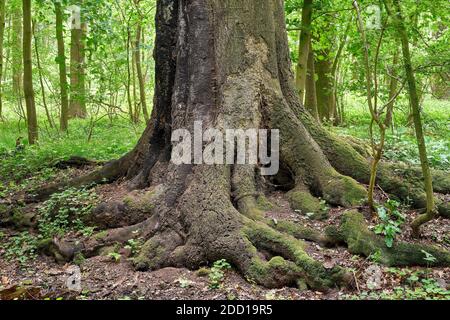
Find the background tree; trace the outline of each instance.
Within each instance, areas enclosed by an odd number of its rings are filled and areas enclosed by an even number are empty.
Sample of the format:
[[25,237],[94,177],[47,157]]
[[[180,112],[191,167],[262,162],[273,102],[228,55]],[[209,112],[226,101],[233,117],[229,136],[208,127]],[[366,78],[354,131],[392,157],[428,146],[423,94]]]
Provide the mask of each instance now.
[[87,26],[85,19],[85,14],[86,10],[83,0],[73,2],[71,33],[70,58],[70,94],[69,115],[70,119],[76,117],[81,118],[86,118],[86,103],[85,70],[85,45]]
[[434,200],[433,184],[428,159],[426,145],[424,137],[422,120],[420,112],[420,104],[415,77],[413,69],[408,37],[406,29],[404,25],[404,20],[401,6],[398,0],[393,0],[393,4],[385,1],[386,8],[394,20],[402,46],[403,57],[403,61],[408,84],[408,89],[414,124],[419,151],[420,160],[422,168],[422,172],[424,179],[425,190],[427,197],[427,202],[426,213],[414,220],[412,224],[413,233],[417,238],[420,234],[420,229],[421,225],[434,219],[437,215],[437,211]]
[[18,0],[18,1],[11,1],[12,29],[12,41],[11,48],[12,64],[11,62],[12,70],[12,76],[13,90],[15,98],[15,102],[18,110],[23,116],[26,120],[26,116],[22,106],[23,92],[22,88],[23,80],[23,62],[22,33],[23,29],[22,18],[22,1]]
[[56,22],[56,37],[57,41],[58,51],[57,61],[59,66],[60,84],[61,105],[60,126],[61,131],[67,131],[68,127],[69,106],[68,95],[68,88],[67,77],[66,64],[65,49],[64,38],[63,15],[63,11],[61,1],[57,0],[54,3],[55,8]]
[[3,117],[2,113],[3,109],[3,98],[2,94],[3,90],[3,86],[2,82],[3,78],[3,45],[4,41],[5,21],[6,12],[5,7],[5,0],[0,0],[0,119],[1,121]]
[[302,16],[301,29],[299,39],[298,56],[299,56],[296,68],[296,84],[299,94],[300,99],[303,103],[305,95],[306,82],[308,67],[308,60],[310,51],[311,39],[311,25],[313,6],[313,0],[304,0],[303,5],[302,11]]
[[136,31],[134,45],[134,60],[136,67],[137,75],[139,86],[140,98],[140,102],[145,120],[147,121],[149,120],[149,116],[147,108],[146,95],[146,91],[145,77],[143,73],[142,67],[142,63],[141,50],[143,34],[142,33],[142,15],[141,10],[139,6],[141,1],[139,0],[134,0],[134,4],[135,4],[138,15],[138,20],[136,24]]
[[23,12],[23,64],[24,68],[23,75],[23,85],[25,97],[27,115],[28,137],[29,142],[31,145],[36,143],[38,139],[38,129],[36,109],[34,97],[32,66],[32,23],[31,0],[23,0],[22,4]]

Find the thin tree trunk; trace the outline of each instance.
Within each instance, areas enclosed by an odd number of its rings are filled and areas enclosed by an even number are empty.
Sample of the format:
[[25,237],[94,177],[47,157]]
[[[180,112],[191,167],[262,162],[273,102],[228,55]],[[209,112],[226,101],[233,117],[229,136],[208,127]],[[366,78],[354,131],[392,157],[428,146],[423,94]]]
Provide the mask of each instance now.
[[426,213],[421,215],[412,222],[413,235],[417,237],[420,235],[420,227],[424,224],[436,218],[437,212],[435,204],[431,171],[429,166],[421,116],[420,111],[420,103],[414,71],[412,66],[408,35],[404,22],[401,6],[398,0],[393,0],[393,3],[395,12],[393,12],[389,2],[389,0],[385,0],[386,9],[394,20],[398,30],[398,35],[402,45],[403,59],[408,85],[408,89],[410,100],[410,104],[412,111],[412,116],[414,124],[418,146],[420,159],[424,181],[424,185],[427,198],[427,204]]
[[347,43],[348,35],[352,21],[353,21],[353,17],[351,17],[346,27],[344,34],[340,40],[338,49],[331,68],[331,74],[333,82],[333,97],[331,100],[333,112],[331,116],[334,120],[335,125],[341,123],[342,119],[341,115],[338,108],[338,96],[337,92],[338,80],[338,70],[343,51]]
[[66,65],[65,46],[64,42],[63,21],[63,15],[61,3],[57,1],[55,2],[56,24],[56,34],[58,51],[58,55],[57,60],[59,67],[59,71],[61,104],[60,125],[60,131],[68,131],[68,113],[69,107],[68,94],[67,89],[68,91],[67,74]]
[[[69,111],[69,118],[85,118],[86,116],[85,67],[85,31],[87,27],[86,24],[81,21],[80,25],[73,24],[71,30],[70,62],[70,86],[71,90],[70,94]],[[79,4],[82,5],[83,1],[80,1]],[[83,20],[83,17],[79,18]]]
[[[370,134],[372,150],[372,158],[368,195],[368,202],[373,218],[377,217],[376,216],[374,193],[376,185],[378,166],[381,160],[384,148],[386,126],[381,120],[377,110],[377,101],[376,97],[377,93],[377,77],[376,66],[378,62],[376,59],[375,64],[375,70],[372,74],[372,69],[370,63],[369,45],[367,39],[362,17],[358,3],[356,0],[352,2],[357,14],[357,24],[359,32],[360,33],[363,46],[363,55],[364,67],[366,82],[367,101],[371,117],[370,129]],[[378,145],[374,139],[373,130],[374,124],[378,124],[380,135],[380,142]],[[381,45],[383,33],[382,32],[378,44]],[[375,98],[373,97],[372,90],[375,86]],[[379,51],[377,51],[377,59],[378,55]],[[379,50],[380,46],[376,49]]]
[[47,101],[45,91],[45,87],[42,72],[42,68],[40,59],[40,55],[38,45],[38,40],[35,34],[35,25],[33,22],[33,27],[34,45],[35,49],[36,59],[38,70],[40,84],[43,103],[43,104],[47,119],[51,128],[54,128],[55,126],[51,117],[47,103]]
[[386,123],[388,127],[392,127],[393,125],[393,113],[395,104],[395,100],[394,98],[397,93],[398,87],[398,80],[397,75],[395,71],[395,69],[398,63],[399,55],[398,51],[396,50],[394,54],[393,60],[392,71],[391,75],[389,82],[389,101],[390,101],[387,106],[386,115]]
[[133,54],[131,55],[132,59],[131,64],[132,69],[132,73],[131,78],[133,99],[134,105],[134,109],[133,113],[134,121],[135,123],[139,122],[140,114],[140,109],[139,107],[140,105],[138,101],[137,87],[136,82],[136,56],[134,51],[135,49],[133,45]]
[[[322,59],[318,59],[315,63],[315,68],[318,78],[316,84],[317,100],[319,116],[321,120],[325,120],[330,121],[334,119],[336,111],[336,103],[334,97],[334,77],[332,73],[332,61],[327,58]],[[329,57],[329,52],[322,52],[322,57]]]
[[142,28],[139,22],[136,31],[136,37],[134,49],[136,68],[139,85],[140,97],[140,104],[142,108],[143,114],[146,122],[148,122],[149,118],[147,107],[146,98],[145,81],[142,70],[141,59],[141,48],[140,50],[141,42],[141,38]]
[[135,124],[137,122],[134,115],[133,107],[133,103],[131,95],[131,73],[132,73],[131,69],[133,66],[131,61],[130,63],[130,49],[131,35],[131,31],[128,23],[127,30],[127,82],[126,86],[127,100],[129,109],[129,113],[131,121]]
[[299,38],[298,55],[298,62],[296,68],[296,85],[299,95],[301,101],[304,101],[308,64],[309,50],[311,34],[311,25],[313,5],[313,0],[304,0],[302,12],[302,25],[300,34]]
[[13,90],[19,109],[22,113],[26,119],[25,113],[23,109],[22,98],[23,71],[22,60],[22,35],[23,31],[22,26],[22,1],[17,1],[12,4],[12,41],[11,48],[12,66],[12,70]]
[[310,41],[310,48],[308,58],[308,71],[306,85],[305,89],[306,89],[305,105],[313,117],[319,122],[321,121],[319,116],[317,103],[316,80],[315,69],[314,52],[312,46],[311,39]]
[[3,117],[3,86],[2,82],[3,78],[3,46],[4,41],[5,19],[6,14],[5,9],[5,0],[0,0],[0,121]]
[[23,83],[27,114],[27,122],[29,142],[31,145],[36,143],[38,139],[38,128],[33,86],[32,71],[32,27],[31,0],[22,0],[23,12],[23,60],[24,72]]

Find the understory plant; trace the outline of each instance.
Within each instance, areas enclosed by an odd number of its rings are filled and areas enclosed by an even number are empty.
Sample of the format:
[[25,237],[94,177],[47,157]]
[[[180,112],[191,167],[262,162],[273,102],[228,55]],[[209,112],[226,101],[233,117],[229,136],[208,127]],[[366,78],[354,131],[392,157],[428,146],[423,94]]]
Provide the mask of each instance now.
[[212,289],[216,289],[220,288],[222,282],[223,282],[226,270],[231,269],[231,265],[224,259],[215,262],[212,267],[209,273],[209,283],[210,281],[209,287]]
[[400,203],[394,200],[389,200],[382,206],[377,206],[377,211],[380,222],[375,228],[374,232],[379,235],[383,235],[385,239],[386,246],[390,248],[392,247],[395,239],[398,234],[401,233],[401,227],[405,221],[405,216],[400,210]]
[[89,234],[93,232],[92,228],[86,227],[83,221],[91,212],[98,199],[98,197],[95,192],[85,188],[79,189],[71,188],[59,193],[53,194],[39,209],[39,223],[38,228],[42,237],[47,238],[55,236],[61,236],[70,230],[82,232],[84,234]]

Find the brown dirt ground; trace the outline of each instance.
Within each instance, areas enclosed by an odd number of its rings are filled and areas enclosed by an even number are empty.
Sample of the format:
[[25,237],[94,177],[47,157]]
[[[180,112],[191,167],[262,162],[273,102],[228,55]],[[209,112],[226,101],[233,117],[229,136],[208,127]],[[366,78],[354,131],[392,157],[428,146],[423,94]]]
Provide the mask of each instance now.
[[[200,276],[198,272],[185,269],[167,268],[151,272],[136,272],[129,261],[124,255],[118,263],[108,256],[99,256],[87,259],[80,265],[82,276],[82,292],[71,292],[67,288],[68,269],[74,266],[69,264],[63,265],[58,264],[50,257],[40,256],[28,263],[26,268],[21,267],[18,262],[6,260],[4,246],[9,236],[18,232],[7,229],[0,229],[4,236],[0,238],[0,291],[18,286],[31,288],[29,299],[57,298],[70,299],[166,299],[171,300],[202,299],[247,299],[258,300],[275,299],[290,300],[341,299],[359,292],[368,291],[367,280],[369,275],[365,272],[373,263],[367,259],[351,255],[345,248],[326,249],[309,242],[307,252],[316,259],[324,262],[327,267],[338,265],[352,269],[359,288],[341,290],[337,288],[325,293],[307,290],[303,291],[293,288],[269,290],[246,281],[234,270],[227,271],[221,289],[210,289],[208,277]],[[341,208],[331,208],[329,220],[323,221],[312,221],[306,216],[291,210],[282,192],[276,192],[267,196],[276,208],[266,213],[268,217],[274,219],[284,219],[304,224],[322,230],[330,224],[336,224],[340,215],[345,211]],[[448,239],[450,228],[450,220],[440,219],[424,227],[422,242],[438,245],[450,250]],[[101,195],[103,200],[122,198],[126,191],[120,183],[97,187],[97,193]],[[389,272],[389,268],[381,267],[382,273],[380,291],[384,290],[391,291],[400,284],[400,278]],[[450,288],[450,268],[432,268],[429,276],[438,280],[441,286]],[[403,233],[395,240],[412,241],[409,228],[405,227]],[[417,213],[412,210],[408,215],[408,222],[412,220]],[[381,191],[376,195],[380,201],[386,197]],[[82,170],[76,170],[68,176],[80,174]],[[408,268],[412,270],[425,270],[420,268]],[[36,210],[35,205],[28,210]]]

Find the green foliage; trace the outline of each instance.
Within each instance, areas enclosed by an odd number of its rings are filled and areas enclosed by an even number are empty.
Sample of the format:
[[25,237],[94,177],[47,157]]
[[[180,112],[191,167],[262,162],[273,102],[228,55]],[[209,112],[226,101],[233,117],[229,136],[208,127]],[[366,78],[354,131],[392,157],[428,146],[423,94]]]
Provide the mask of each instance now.
[[376,226],[374,230],[375,233],[383,235],[385,238],[385,242],[387,247],[391,248],[397,234],[401,233],[401,226],[405,221],[405,217],[403,213],[399,210],[400,204],[399,202],[392,200],[388,200],[384,206],[377,206],[377,212],[379,217],[382,222]]
[[10,261],[14,260],[18,262],[22,267],[26,267],[28,262],[36,257],[36,252],[38,245],[38,238],[28,232],[22,232],[22,233],[9,237],[7,241],[2,246],[5,251],[5,258]]
[[144,243],[144,240],[140,238],[138,239],[129,239],[127,242],[127,246],[126,244],[125,249],[129,249],[132,255],[135,255],[139,253]]
[[108,257],[109,257],[114,261],[117,263],[118,261],[119,263],[121,259],[121,255],[118,253],[114,252],[110,252],[108,255]]
[[[95,124],[90,141],[88,141],[89,125],[89,120],[72,120],[70,124],[70,132],[66,134],[55,132],[40,131],[40,140],[38,146],[26,146],[24,150],[15,151],[15,142],[18,137],[26,135],[26,130],[23,124],[18,126],[12,122],[0,122],[0,181],[5,180],[17,182],[13,189],[22,189],[34,187],[53,179],[57,172],[52,165],[59,161],[67,159],[72,156],[78,156],[93,159],[107,161],[118,158],[134,147],[144,128],[143,124],[136,126],[123,119],[115,119],[114,124],[104,119]],[[33,180],[27,179],[33,175]]]
[[175,281],[178,282],[181,288],[187,288],[191,287],[194,283],[190,280],[183,277],[180,278]]
[[209,287],[212,289],[216,289],[220,288],[222,283],[224,279],[225,273],[226,270],[231,269],[231,265],[224,259],[215,262],[212,267],[208,275],[209,279]]
[[346,296],[343,298],[354,300],[362,300],[366,299],[375,300],[448,300],[450,297],[450,291],[441,287],[436,279],[430,278],[428,272],[423,270],[418,270],[414,271],[409,269],[390,268],[386,271],[397,279],[400,285],[391,290],[375,291],[370,292],[366,291],[359,293],[361,294]]
[[39,209],[39,223],[38,228],[41,235],[45,238],[56,236],[61,236],[72,230],[81,232],[86,235],[92,234],[93,230],[92,228],[87,228],[84,224],[83,219],[89,215],[98,199],[96,193],[85,188],[79,189],[70,188],[60,193],[56,193],[51,196],[49,200],[45,201]]
[[[448,125],[448,115],[450,111],[450,104],[448,100],[438,100],[428,97],[424,101],[422,112],[424,123],[425,140],[427,145],[428,157],[431,167],[436,169],[447,170],[450,165],[450,129]],[[408,122],[409,109],[407,100],[401,99],[398,103],[394,119],[395,125],[393,129],[387,131],[385,151],[383,156],[385,160],[400,161],[412,165],[419,166],[420,164],[416,139],[413,129]],[[329,127],[330,130],[340,135],[350,135],[365,140],[368,144],[369,138],[368,129],[371,119],[364,106],[364,99],[349,95],[346,98],[346,117],[345,122],[338,127]]]
[[430,264],[434,263],[435,261],[436,263],[436,258],[431,254],[423,250],[421,250],[422,254],[423,252],[425,256],[424,259],[426,261]]

